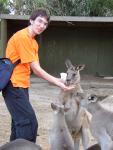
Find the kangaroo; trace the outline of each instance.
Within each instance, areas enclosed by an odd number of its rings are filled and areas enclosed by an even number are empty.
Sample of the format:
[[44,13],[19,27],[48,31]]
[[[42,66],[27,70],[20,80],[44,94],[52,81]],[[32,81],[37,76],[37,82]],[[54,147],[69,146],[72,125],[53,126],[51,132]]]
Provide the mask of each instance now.
[[88,128],[88,118],[85,109],[80,106],[76,96],[77,92],[83,92],[83,89],[81,88],[80,81],[80,71],[84,69],[85,65],[77,65],[73,66],[70,60],[68,60],[65,62],[67,69],[67,75],[65,83],[67,85],[75,85],[75,88],[73,90],[69,91],[65,91],[61,90],[58,100],[60,100],[60,103],[64,105],[66,107],[71,108],[65,114],[65,119],[70,132],[74,140],[75,150],[79,150],[80,139],[82,138],[82,141],[84,149],[85,150],[87,149],[89,145]]
[[92,135],[95,137],[99,144],[101,148],[101,150],[113,150],[113,112],[110,111],[105,108],[99,102],[100,101],[106,98],[105,96],[103,97],[104,96],[99,96],[91,94],[91,95],[84,97],[84,99],[82,99],[80,103],[82,107],[84,107],[91,113],[92,117],[90,124],[91,132],[92,130]]
[[61,107],[61,105],[53,104],[52,102],[51,107],[53,109],[54,113],[53,122],[53,126],[50,133],[50,149],[53,150],[75,150],[74,147],[74,142],[69,131],[65,121],[65,117],[64,115],[65,111],[68,111],[68,108],[64,108],[63,104]]
[[91,146],[86,150],[101,150],[100,146],[97,144],[95,144]]
[[31,142],[24,139],[17,139],[11,142],[7,143],[0,147],[0,150],[42,150],[42,149],[39,145],[35,145],[37,144]]

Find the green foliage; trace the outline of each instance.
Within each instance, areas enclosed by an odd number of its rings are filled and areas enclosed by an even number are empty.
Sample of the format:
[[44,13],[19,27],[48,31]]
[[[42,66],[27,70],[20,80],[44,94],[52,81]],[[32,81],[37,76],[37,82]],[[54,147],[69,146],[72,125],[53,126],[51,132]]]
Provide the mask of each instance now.
[[70,16],[113,16],[113,0],[50,0],[52,1],[47,0],[49,5],[49,9],[53,15],[57,15]]
[[87,15],[88,10],[87,9],[86,0],[53,0],[51,1],[47,0],[49,5],[48,4],[49,8],[49,9],[53,15],[57,15],[68,16],[78,16]]
[[14,10],[15,14],[22,15],[26,14],[24,15],[30,15],[32,11],[38,8],[39,7],[46,7],[46,0],[13,0],[12,4],[11,5],[12,10]]
[[89,0],[89,5],[90,11],[89,16],[113,16],[113,0],[91,0],[93,1]]
[[40,7],[48,8],[51,14],[51,15],[62,16],[113,16],[113,0],[0,0],[0,12],[3,13],[10,13],[11,9],[15,14],[24,15],[30,15],[32,11]]
[[2,13],[6,14],[11,12],[10,11],[8,7],[7,8],[8,4],[8,0],[0,0],[0,15]]

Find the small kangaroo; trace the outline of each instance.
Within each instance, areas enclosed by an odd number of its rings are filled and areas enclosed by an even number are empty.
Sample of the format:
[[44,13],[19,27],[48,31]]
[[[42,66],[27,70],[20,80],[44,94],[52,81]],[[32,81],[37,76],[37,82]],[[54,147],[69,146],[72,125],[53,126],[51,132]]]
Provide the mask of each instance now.
[[64,115],[65,111],[68,111],[68,108],[64,108],[64,106],[59,105],[51,103],[51,108],[53,109],[54,113],[53,122],[53,126],[50,132],[50,146],[51,148],[49,149],[54,150],[75,150],[74,147],[74,143],[70,133],[66,124]]
[[92,130],[92,135],[95,137],[99,144],[101,148],[101,150],[113,150],[113,112],[110,111],[105,108],[99,102],[100,101],[106,98],[105,96],[103,97],[104,96],[99,96],[91,94],[91,95],[84,97],[84,99],[82,99],[80,103],[82,107],[84,107],[91,113],[92,117],[90,124],[91,132]]
[[85,150],[87,149],[89,145],[88,128],[88,118],[85,109],[80,106],[79,104],[78,97],[76,96],[78,92],[79,92],[83,93],[83,89],[81,88],[80,81],[80,71],[84,69],[85,65],[77,65],[73,66],[70,60],[66,60],[65,65],[66,63],[67,71],[67,75],[65,83],[67,85],[75,85],[75,87],[74,89],[69,91],[63,91],[62,89],[59,95],[58,101],[66,107],[71,108],[65,114],[65,119],[70,132],[74,140],[75,150],[79,150],[80,139],[82,138],[82,142],[84,149]]
[[0,147],[0,150],[42,150],[42,148],[38,145],[27,140],[23,139],[17,139],[11,142],[7,143]]

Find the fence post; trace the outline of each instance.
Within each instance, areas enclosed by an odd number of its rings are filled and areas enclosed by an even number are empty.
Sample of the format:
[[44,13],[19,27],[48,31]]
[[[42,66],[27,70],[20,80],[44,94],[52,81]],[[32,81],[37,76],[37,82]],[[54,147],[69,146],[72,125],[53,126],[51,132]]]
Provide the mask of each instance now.
[[5,19],[1,19],[1,30],[0,35],[1,33],[0,37],[1,35],[0,48],[0,57],[4,57],[5,53],[6,46],[7,42],[7,20]]

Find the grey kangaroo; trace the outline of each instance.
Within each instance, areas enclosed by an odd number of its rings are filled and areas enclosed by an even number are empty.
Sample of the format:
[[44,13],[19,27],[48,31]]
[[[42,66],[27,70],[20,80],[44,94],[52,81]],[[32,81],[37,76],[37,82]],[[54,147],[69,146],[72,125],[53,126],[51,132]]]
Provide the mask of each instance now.
[[92,117],[91,121],[90,126],[92,133],[93,136],[95,137],[99,144],[101,148],[101,150],[113,150],[113,112],[110,111],[105,108],[101,105],[100,101],[104,99],[105,98],[107,97],[99,96],[95,95],[91,94],[92,95],[87,95],[82,99],[80,103],[81,103],[81,106],[84,107],[91,113]]
[[100,146],[98,145],[100,144],[95,144],[91,146],[86,150],[101,150]]
[[67,110],[68,112],[68,108],[64,108],[64,107],[65,106],[61,105],[54,104],[52,102],[51,107],[52,108],[54,113],[53,114],[53,126],[50,132],[50,144],[51,150],[75,150],[74,147],[74,142],[70,133],[68,129],[67,125],[65,121],[65,117],[64,115]]
[[0,150],[42,150],[42,148],[38,145],[29,141],[22,139],[18,139],[16,140],[15,140],[11,142],[7,143],[0,147]]
[[67,85],[75,85],[75,88],[73,90],[69,91],[63,91],[62,89],[59,95],[58,101],[66,107],[68,107],[70,108],[69,111],[66,112],[65,115],[66,122],[70,132],[74,140],[75,150],[79,150],[80,149],[79,147],[80,139],[82,139],[82,142],[84,150],[86,150],[89,146],[88,127],[89,129],[88,123],[89,125],[88,117],[86,112],[84,108],[83,108],[79,105],[79,101],[77,96],[76,96],[78,91],[79,92],[83,93],[83,90],[80,84],[80,71],[84,69],[85,65],[72,65],[71,61],[69,60],[67,60],[66,63],[67,71],[67,75],[65,83]]

